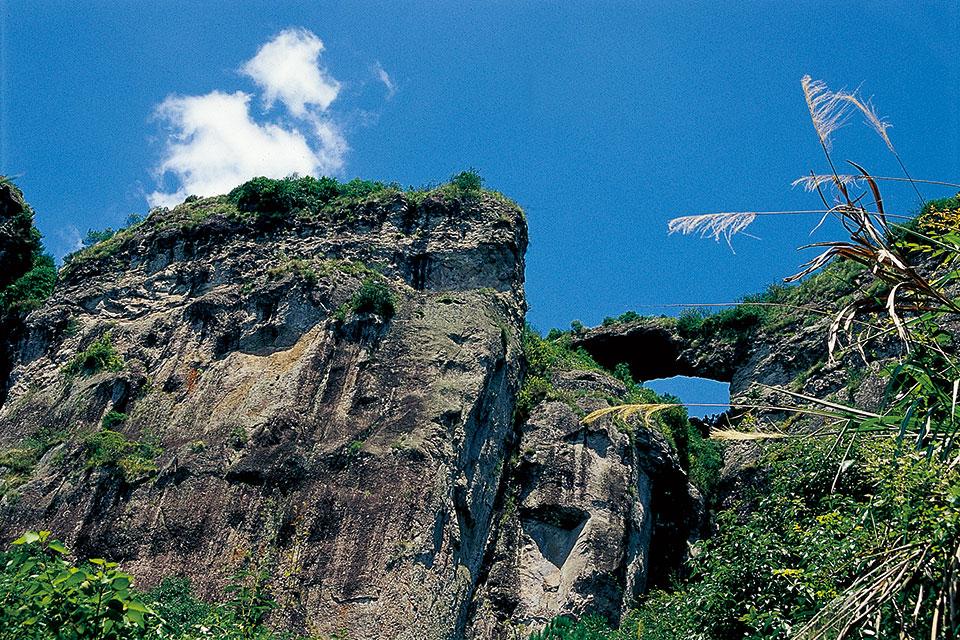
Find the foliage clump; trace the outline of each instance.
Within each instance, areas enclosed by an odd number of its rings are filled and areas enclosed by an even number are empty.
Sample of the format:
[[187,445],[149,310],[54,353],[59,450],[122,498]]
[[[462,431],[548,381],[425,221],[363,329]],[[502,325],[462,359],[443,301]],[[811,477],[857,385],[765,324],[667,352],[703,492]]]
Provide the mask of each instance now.
[[0,639],[51,640],[64,638],[114,640],[148,637],[154,612],[132,591],[132,578],[119,570],[117,564],[97,559],[75,565],[67,560],[68,551],[61,542],[50,538],[50,531],[28,532],[15,541],[11,549],[0,555]]
[[521,335],[521,345],[526,366],[524,381],[515,403],[515,420],[521,421],[526,419],[532,409],[542,401],[560,397],[552,383],[554,372],[561,370],[603,370],[584,349],[572,349],[570,345],[570,335],[562,333],[550,333],[546,339],[528,324]]
[[[89,468],[103,468],[118,472],[128,482],[136,481],[157,471],[155,459],[163,453],[161,447],[151,439],[143,441],[131,441],[123,433],[104,428],[86,437],[84,441],[87,464]],[[124,419],[111,424],[116,425],[123,423]]]
[[4,176],[0,176],[0,214],[3,218],[3,229],[0,270],[0,315],[26,313],[40,306],[52,292],[56,279],[56,270],[53,259],[44,249],[40,233],[34,223],[34,211],[25,201],[19,188]]
[[228,200],[234,204],[240,212],[255,214],[259,217],[280,219],[296,212],[317,213],[336,200],[340,204],[347,204],[364,200],[376,194],[390,190],[398,191],[400,187],[379,182],[354,179],[344,184],[332,177],[291,176],[286,178],[276,179],[264,177],[257,177],[233,189],[227,196]]
[[476,169],[471,168],[453,175],[450,180],[450,185],[458,192],[462,195],[472,195],[477,194],[483,189],[484,180]]
[[36,309],[47,299],[54,289],[57,273],[53,259],[49,254],[41,253],[35,257],[31,268],[25,273],[0,292],[0,308],[15,313],[25,313]]
[[317,271],[309,261],[298,258],[288,258],[284,256],[279,264],[267,270],[267,276],[271,279],[277,279],[287,274],[293,274],[303,282],[306,286],[311,287],[315,286],[319,280],[319,276]]
[[111,333],[107,332],[88,346],[84,351],[73,356],[63,368],[64,373],[68,375],[81,375],[88,376],[104,371],[121,371],[124,365],[123,359],[113,346]]
[[158,587],[146,592],[136,590],[133,576],[121,570],[117,563],[97,558],[73,560],[68,549],[47,531],[29,531],[14,542],[9,550],[0,552],[0,640],[207,640],[295,640],[296,635],[273,632],[267,624],[267,616],[277,605],[266,586],[267,572],[246,567],[235,573],[226,589],[227,600],[206,604],[194,594],[189,580],[174,576],[164,579]]
[[927,201],[922,208],[917,220],[917,225],[919,232],[930,237],[937,238],[960,233],[960,194],[951,197]]
[[20,442],[17,446],[0,451],[0,467],[5,468],[7,472],[0,483],[0,496],[6,496],[28,481],[40,459],[52,448],[64,441],[65,435],[62,430],[45,425]]
[[350,299],[349,308],[354,314],[362,314],[367,313],[377,315],[387,321],[394,315],[396,308],[396,300],[388,285],[379,278],[367,277]]

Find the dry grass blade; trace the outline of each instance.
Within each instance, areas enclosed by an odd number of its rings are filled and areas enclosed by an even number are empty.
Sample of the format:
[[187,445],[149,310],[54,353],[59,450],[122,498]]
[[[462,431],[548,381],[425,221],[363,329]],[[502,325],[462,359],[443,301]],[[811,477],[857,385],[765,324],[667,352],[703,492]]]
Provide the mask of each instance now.
[[852,326],[858,309],[859,303],[855,302],[850,304],[845,307],[835,316],[828,332],[828,358],[830,362],[834,362],[834,354],[838,341],[841,328],[850,337],[852,330]]
[[876,110],[870,99],[863,100],[855,93],[839,92],[835,94],[838,98],[847,102],[863,114],[868,125],[876,131],[892,153],[896,152],[887,132],[887,130],[891,125],[877,114]]
[[862,166],[852,161],[847,162],[860,171],[863,178],[867,183],[871,190],[880,221],[883,226],[885,232],[889,233],[886,221],[886,215],[881,194],[875,180]]
[[788,434],[765,432],[746,432],[729,429],[727,430],[711,430],[710,435],[711,439],[730,441],[750,441],[759,440],[780,439],[792,437]]
[[601,418],[609,415],[613,415],[622,419],[627,419],[635,415],[640,414],[645,422],[648,422],[650,417],[656,412],[675,407],[682,406],[674,403],[651,403],[647,404],[627,404],[608,407],[594,411],[587,415],[581,422],[589,424]]
[[[858,578],[844,591],[799,629],[793,637],[799,640],[841,640],[860,627],[886,603],[895,598],[913,581],[918,572],[923,572],[923,562],[929,551],[929,547],[914,546],[889,550],[875,561],[873,568]],[[940,637],[934,620],[931,638],[936,639]]]
[[841,412],[842,417],[856,416],[862,418],[879,418],[880,414],[826,400],[791,390],[784,387],[775,387],[759,384],[760,387],[770,391],[782,393],[795,398],[804,400],[817,405]]
[[876,131],[897,161],[906,177],[913,187],[922,205],[924,200],[893,144],[886,130],[892,125],[880,117],[872,103],[869,99],[864,100],[855,93],[851,94],[840,92],[835,95],[845,101],[861,112],[864,116],[868,125]]
[[732,250],[731,238],[745,229],[756,219],[757,214],[753,212],[726,212],[718,213],[684,216],[671,219],[668,223],[668,234],[679,233],[686,235],[697,233],[703,238],[710,237],[718,241],[723,237]]
[[903,343],[906,350],[910,352],[910,340],[909,335],[903,322],[897,313],[896,300],[897,291],[904,283],[900,283],[892,287],[887,299],[886,306],[887,312],[894,324],[898,335]]
[[815,192],[820,186],[834,184],[838,182],[846,186],[858,186],[863,180],[862,176],[851,175],[847,174],[838,175],[828,174],[812,174],[795,179],[791,184],[792,187],[803,186],[804,190],[808,192]]

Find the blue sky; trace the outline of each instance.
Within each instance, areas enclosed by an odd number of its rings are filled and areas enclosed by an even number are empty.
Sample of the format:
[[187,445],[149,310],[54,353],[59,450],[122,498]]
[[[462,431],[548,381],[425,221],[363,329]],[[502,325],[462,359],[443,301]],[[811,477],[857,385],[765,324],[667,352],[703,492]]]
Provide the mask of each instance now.
[[[543,330],[578,319],[589,325],[628,309],[673,313],[654,304],[733,301],[793,272],[803,257],[795,251],[816,221],[801,217],[760,219],[750,230],[761,239],[735,238],[736,255],[724,243],[666,235],[666,221],[677,215],[715,211],[816,208],[816,198],[789,187],[794,177],[825,168],[800,89],[800,78],[807,73],[837,88],[860,89],[892,123],[891,137],[914,176],[955,181],[960,177],[960,61],[955,44],[960,28],[960,6],[955,2],[637,2],[208,2],[0,1],[2,36],[0,67],[0,173],[15,175],[35,209],[50,250],[62,256],[87,229],[118,225],[131,213],[147,211],[150,194],[176,194],[189,174],[197,185],[214,184],[171,146],[171,131],[223,110],[185,116],[185,98],[211,95],[250,97],[226,102],[254,136],[230,149],[289,142],[279,138],[255,138],[270,125],[302,136],[307,150],[290,162],[334,173],[417,185],[441,181],[466,166],[478,168],[490,186],[516,199],[527,211],[532,235],[526,270],[531,323]],[[297,114],[285,80],[270,77],[271,59],[262,60],[259,78],[246,64],[284,31],[301,35],[296,44],[319,68]],[[883,144],[855,119],[836,135],[836,156],[858,160],[878,175],[899,175]],[[888,202],[908,214],[916,205],[909,191],[888,188]],[[163,162],[190,173],[156,175]],[[237,162],[228,172],[260,169],[258,163]],[[950,195],[949,190],[925,189],[927,197]],[[319,125],[329,134],[323,143],[313,136]],[[332,102],[318,97],[335,88]],[[826,227],[814,239],[830,237]]]

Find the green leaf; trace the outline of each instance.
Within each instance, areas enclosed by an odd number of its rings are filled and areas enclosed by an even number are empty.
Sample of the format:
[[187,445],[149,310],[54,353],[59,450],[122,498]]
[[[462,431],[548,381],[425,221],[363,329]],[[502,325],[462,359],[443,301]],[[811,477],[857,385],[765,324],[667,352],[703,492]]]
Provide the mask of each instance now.
[[152,613],[152,610],[143,603],[137,600],[131,600],[126,603],[127,609],[131,611],[137,611],[143,613]]
[[40,540],[40,536],[37,532],[33,531],[27,531],[20,537],[11,544],[15,545],[30,544],[38,542]]
[[130,609],[126,613],[126,617],[131,621],[137,624],[141,627],[145,625],[144,617],[142,612],[135,610]]
[[69,551],[60,541],[54,540],[48,544],[48,548],[54,551],[63,555],[68,555]]

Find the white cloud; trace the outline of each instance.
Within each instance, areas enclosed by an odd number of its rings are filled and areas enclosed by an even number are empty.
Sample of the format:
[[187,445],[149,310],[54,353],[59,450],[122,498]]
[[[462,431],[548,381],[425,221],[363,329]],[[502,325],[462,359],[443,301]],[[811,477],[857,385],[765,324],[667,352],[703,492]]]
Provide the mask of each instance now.
[[150,206],[173,206],[191,194],[206,196],[221,194],[255,176],[282,177],[295,173],[306,175],[334,174],[342,169],[348,146],[340,130],[325,112],[338,94],[339,84],[320,67],[318,56],[324,45],[314,34],[301,29],[284,31],[262,47],[242,68],[264,91],[264,99],[269,106],[278,100],[286,107],[287,115],[275,115],[268,121],[258,121],[250,113],[251,94],[239,91],[228,93],[217,90],[198,96],[169,96],[156,108],[155,115],[169,127],[161,160],[155,171],[159,180],[169,175],[178,186],[174,191],[157,191],[146,196]]
[[387,72],[382,66],[378,60],[375,64],[374,69],[379,80],[383,83],[387,90],[387,99],[391,99],[396,93],[397,89],[394,82]]
[[340,88],[339,82],[328,74],[319,61],[320,52],[324,50],[323,42],[313,33],[304,29],[286,29],[259,49],[256,56],[242,66],[241,70],[262,88],[267,105],[271,106],[279,99],[295,117],[305,116],[307,105],[313,105],[325,111],[336,98]]
[[56,252],[58,260],[65,255],[83,248],[82,236],[78,228],[72,224],[68,224],[56,230]]

